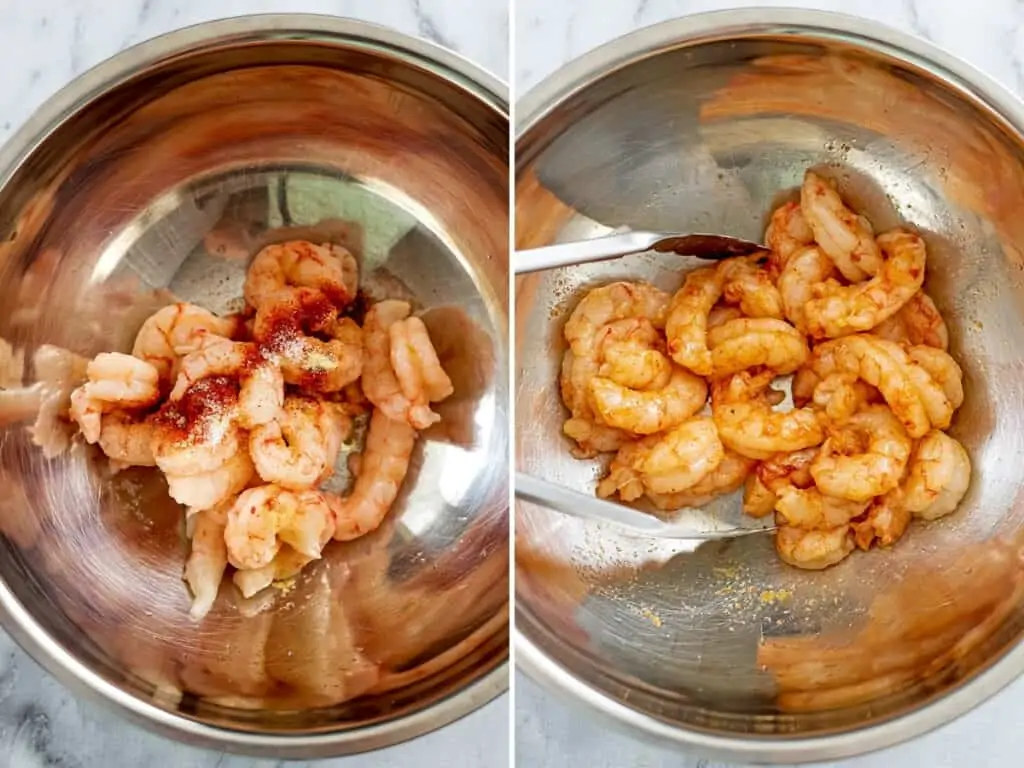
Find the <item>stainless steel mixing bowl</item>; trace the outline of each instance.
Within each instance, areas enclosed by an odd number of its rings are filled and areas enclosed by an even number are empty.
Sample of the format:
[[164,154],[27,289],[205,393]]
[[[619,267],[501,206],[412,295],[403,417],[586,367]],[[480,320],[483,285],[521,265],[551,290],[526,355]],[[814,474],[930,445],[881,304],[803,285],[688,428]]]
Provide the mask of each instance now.
[[[517,507],[516,660],[531,677],[649,737],[729,759],[780,762],[835,758],[889,745],[944,723],[988,697],[1024,669],[1022,543],[1024,539],[1024,249],[1024,107],[981,74],[924,43],[852,17],[800,11],[759,9],[690,17],[638,31],[580,58],[524,96],[517,111],[516,240],[519,248],[599,235],[622,225],[642,230],[719,232],[752,239],[761,237],[768,212],[796,189],[807,167],[838,180],[841,192],[882,231],[902,221],[921,230],[929,246],[927,288],[949,321],[953,352],[964,365],[967,399],[952,429],[974,458],[973,486],[956,514],[933,525],[915,524],[895,548],[856,554],[825,572],[801,572],[779,563],[768,535],[698,548],[631,539],[536,507]],[[678,257],[646,254],[616,262],[551,272],[519,280],[516,298],[516,452],[518,469],[589,491],[600,468],[571,458],[559,427],[565,417],[555,382],[562,351],[561,323],[584,287],[613,279],[645,278],[671,291],[682,282]],[[723,518],[739,516],[738,498],[729,497],[714,507]]]
[[448,52],[381,28],[323,16],[264,16],[223,21],[179,31],[131,49],[89,72],[50,100],[6,146],[0,160],[0,334],[31,355],[40,342],[60,345],[84,355],[128,348],[144,316],[176,295],[222,312],[237,309],[247,259],[264,243],[298,236],[347,243],[361,261],[363,286],[374,298],[407,297],[420,308],[455,384],[455,395],[439,407],[444,420],[420,439],[397,509],[376,533],[346,545],[335,544],[291,586],[244,602],[227,582],[212,613],[199,625],[188,619],[189,597],[181,576],[186,549],[181,512],[154,471],[131,470],[111,477],[81,444],[48,461],[18,423],[2,431],[0,598],[3,624],[36,659],[69,686],[104,700],[135,720],[190,742],[265,755],[314,756],[374,749],[438,727],[488,702],[507,687],[508,590],[507,359],[508,118],[506,89],[494,78]]

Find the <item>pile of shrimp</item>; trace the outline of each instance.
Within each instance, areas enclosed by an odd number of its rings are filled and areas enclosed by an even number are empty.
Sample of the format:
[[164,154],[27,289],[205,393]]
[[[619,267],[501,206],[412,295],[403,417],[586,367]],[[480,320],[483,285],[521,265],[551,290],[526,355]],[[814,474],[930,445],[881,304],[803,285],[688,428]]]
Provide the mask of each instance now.
[[[177,303],[161,308],[143,323],[130,354],[103,352],[87,363],[84,382],[70,393],[68,412],[86,442],[98,445],[116,471],[130,466],[157,467],[165,476],[170,496],[185,507],[191,549],[183,574],[193,596],[191,615],[198,621],[211,610],[228,565],[234,568],[233,581],[246,598],[278,581],[292,577],[321,554],[329,540],[352,540],[377,528],[388,513],[405,478],[418,432],[441,419],[429,406],[454,392],[425,326],[406,301],[387,300],[372,304],[361,325],[346,314],[357,305],[358,272],[355,257],[341,246],[295,241],[267,246],[256,255],[247,272],[244,290],[245,312],[224,318],[193,304]],[[342,445],[353,434],[354,420],[370,412],[364,451],[351,457],[349,466],[356,478],[348,495],[340,496],[321,488],[333,473]]]
[[[774,210],[765,237],[769,251],[690,271],[674,296],[646,283],[616,282],[589,290],[567,320],[560,389],[570,416],[562,427],[579,459],[614,453],[596,494],[629,502],[645,497],[659,510],[701,506],[717,497],[744,488],[743,510],[754,518],[775,514],[777,554],[788,564],[805,569],[824,569],[871,545],[890,546],[902,537],[912,518],[934,520],[955,510],[969,487],[972,466],[965,448],[946,432],[964,398],[962,369],[948,352],[949,336],[944,320],[924,288],[926,248],[922,237],[901,228],[876,236],[869,222],[849,209],[831,183],[808,170],[796,201]],[[781,408],[785,392],[771,386],[776,379],[792,375],[793,407]]]

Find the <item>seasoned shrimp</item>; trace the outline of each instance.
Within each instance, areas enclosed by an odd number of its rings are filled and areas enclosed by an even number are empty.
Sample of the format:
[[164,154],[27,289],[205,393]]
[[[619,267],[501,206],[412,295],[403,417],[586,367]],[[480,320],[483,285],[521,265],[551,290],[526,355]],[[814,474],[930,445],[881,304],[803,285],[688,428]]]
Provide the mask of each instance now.
[[342,439],[350,431],[351,423],[347,416],[333,404],[305,397],[289,396],[285,400],[282,408],[273,420],[252,430],[249,436],[249,450],[259,476],[265,481],[292,490],[310,489],[324,480],[331,473]]
[[315,559],[298,552],[288,545],[283,545],[269,564],[260,568],[244,570],[237,570],[233,575],[233,582],[245,598],[251,597],[275,582],[289,579],[300,573],[304,567]]
[[863,514],[867,508],[869,499],[854,501],[833,496],[825,493],[818,487],[799,488],[789,485],[779,487],[775,509],[787,525],[806,530],[827,530],[847,524],[853,519]]
[[629,434],[621,430],[617,429],[582,418],[572,417],[563,424],[563,433],[578,444],[572,452],[578,458],[591,458],[597,454],[615,452],[632,439]]
[[141,466],[150,467],[156,465],[152,446],[154,431],[153,423],[147,419],[139,419],[131,413],[120,411],[103,414],[98,443],[102,451],[111,461],[112,467],[116,469],[132,466]]
[[732,450],[753,459],[764,459],[776,453],[794,451],[818,445],[824,440],[824,429],[817,413],[805,407],[787,412],[772,411],[770,384],[775,375],[772,370],[755,373],[744,371],[725,379],[713,382],[711,389],[712,414],[722,440]]
[[153,454],[157,465],[166,475],[191,476],[215,470],[239,452],[243,435],[237,421],[238,388],[236,382],[226,377],[209,377],[200,380],[187,389],[180,400],[166,402],[152,418],[154,429],[152,441]]
[[933,300],[922,290],[916,293],[898,312],[873,329],[872,333],[888,340],[909,345],[924,345],[943,350],[948,350],[949,336],[947,327]]
[[[646,494],[655,507],[664,510],[675,510],[687,507],[693,508],[703,506],[719,496],[731,493],[741,487],[751,474],[756,462],[730,450],[726,449],[721,463],[699,481],[682,492],[669,494],[659,494],[651,491]],[[620,489],[620,498],[625,499]]]
[[785,526],[780,527],[776,533],[775,543],[777,552],[783,561],[795,567],[810,570],[822,570],[838,563],[850,554],[855,546],[849,525],[841,525],[828,530],[806,530]]
[[226,515],[226,505],[221,505],[215,508],[200,512],[195,519],[190,552],[184,571],[184,577],[193,595],[190,616],[193,620],[198,621],[205,617],[215,602],[228,561],[225,541]]
[[422,408],[433,423],[441,418],[425,404],[444,400],[454,392],[452,382],[440,364],[423,321],[416,317],[408,317],[392,324],[389,328],[389,350],[391,365],[403,394],[409,401]]
[[814,406],[822,410],[831,424],[838,425],[843,424],[864,407],[880,398],[878,391],[860,379],[853,373],[837,371],[826,375],[813,390],[812,402]]
[[227,338],[205,334],[200,334],[195,340],[193,350],[180,360],[180,371],[170,395],[172,401],[180,400],[189,388],[201,379],[213,376],[238,376],[240,384],[237,413],[239,422],[244,428],[251,428],[267,422],[277,414],[282,405],[284,394],[284,378],[280,369],[272,362],[261,355],[255,344],[247,342],[237,342]]
[[166,386],[172,384],[178,374],[178,363],[183,351],[191,351],[204,334],[230,338],[236,331],[237,321],[232,318],[222,318],[201,307],[187,303],[175,303],[162,308],[144,322],[136,337],[132,351],[133,356],[151,363],[159,372],[161,382]]
[[596,495],[601,498],[610,498],[617,494],[622,501],[631,502],[643,496],[645,491],[640,473],[635,467],[641,458],[648,446],[658,438],[652,436],[637,442],[627,442],[620,447],[609,465],[608,474],[599,480],[596,491]]
[[627,388],[609,379],[598,377],[590,381],[590,394],[595,411],[603,422],[609,426],[641,435],[651,434],[674,428],[688,419],[704,407],[707,397],[707,386],[704,379],[680,368],[675,368],[667,384],[663,389],[643,391]]
[[375,409],[371,416],[359,472],[350,496],[340,499],[329,497],[336,519],[335,540],[353,540],[376,529],[384,519],[396,498],[407,473],[417,433],[406,421],[389,419],[382,410]]
[[607,324],[599,331],[597,375],[609,379],[622,386],[634,389],[658,389],[666,386],[672,373],[672,364],[664,353],[664,345],[656,328],[647,318],[628,318]]
[[804,310],[808,331],[815,338],[832,338],[870,330],[895,314],[920,290],[925,274],[926,251],[924,242],[917,234],[896,230],[879,236],[878,241],[886,257],[876,275],[865,282],[844,287],[832,278],[814,287],[815,297],[808,302]]
[[780,490],[786,486],[804,490],[813,486],[813,479],[810,473],[810,467],[819,450],[818,446],[787,453],[779,453],[759,463],[746,484],[744,496],[744,513],[754,517],[764,517],[774,511]]
[[152,364],[122,353],[101,353],[88,363],[86,371],[87,381],[72,392],[70,398],[69,415],[79,426],[87,442],[94,443],[98,441],[101,433],[103,414],[115,410],[146,408],[155,404],[159,398],[159,372]]
[[600,331],[603,327],[616,321],[631,318],[647,318],[657,329],[665,328],[669,299],[668,294],[646,283],[616,282],[589,290],[573,311],[565,324],[564,335],[576,357],[583,359],[594,359]]
[[813,246],[802,248],[791,255],[781,270],[778,280],[778,287],[786,319],[803,332],[807,332],[806,306],[813,296],[815,287],[831,278],[835,271],[834,266],[829,258],[818,248]]
[[905,471],[911,452],[912,442],[902,425],[886,405],[868,406],[849,417],[843,425],[831,432],[809,469],[819,490],[824,494],[857,502],[865,502],[896,488]]
[[290,286],[315,289],[321,292],[338,308],[345,306],[355,298],[358,275],[357,264],[354,256],[342,246],[326,243],[319,246],[302,240],[268,245],[255,256],[248,270],[243,292],[246,303],[257,309],[282,290]]
[[777,495],[766,486],[755,471],[746,478],[744,486],[743,505],[743,512],[752,518],[763,518],[773,513],[777,502]]
[[772,213],[765,235],[765,242],[773,253],[768,262],[769,272],[777,275],[796,252],[813,243],[814,235],[803,216],[800,202],[788,202],[779,207]]
[[934,520],[949,514],[955,510],[966,493],[970,484],[971,466],[970,457],[960,442],[941,431],[933,430],[922,438],[915,449],[907,479],[902,486],[904,506],[919,519]]
[[707,341],[707,327],[708,315],[722,294],[723,284],[721,275],[717,269],[709,267],[695,270],[687,274],[684,284],[671,299],[665,327],[669,353],[675,362],[699,375],[710,376],[713,370],[712,356]]
[[875,542],[884,547],[890,546],[900,539],[910,523],[911,515],[904,502],[902,491],[898,488],[870,502],[867,514],[864,519],[855,521],[851,525],[857,546],[866,551]]
[[782,300],[780,294],[767,270],[759,265],[764,254],[757,254],[747,257],[736,257],[720,262],[717,268],[723,281],[722,297],[727,304],[738,305],[745,316],[753,318],[770,318],[781,319],[783,315]]
[[813,172],[807,171],[801,190],[801,212],[815,239],[846,279],[854,284],[878,273],[882,265],[882,258],[870,224],[864,217],[856,215],[846,206],[833,186]]
[[792,373],[806,362],[810,353],[805,339],[800,332],[783,320],[768,318],[742,318],[726,322],[710,330],[706,336],[712,354],[713,376],[718,377],[727,376],[749,368],[764,366],[781,375]]
[[210,470],[190,475],[166,474],[169,495],[177,502],[188,507],[190,513],[210,509],[235,496],[248,486],[255,475],[254,465],[247,450],[240,450],[219,466]]
[[315,491],[292,492],[273,485],[262,485],[242,492],[228,511],[225,535],[229,562],[240,570],[261,568],[271,563],[283,544],[287,544],[300,553],[312,559],[318,559],[323,547],[334,532],[335,517],[323,493]]
[[950,405],[954,410],[959,408],[963,403],[964,399],[963,376],[962,369],[953,357],[943,350],[928,345],[920,345],[909,348],[907,352],[911,360],[926,371],[931,378],[942,390]]

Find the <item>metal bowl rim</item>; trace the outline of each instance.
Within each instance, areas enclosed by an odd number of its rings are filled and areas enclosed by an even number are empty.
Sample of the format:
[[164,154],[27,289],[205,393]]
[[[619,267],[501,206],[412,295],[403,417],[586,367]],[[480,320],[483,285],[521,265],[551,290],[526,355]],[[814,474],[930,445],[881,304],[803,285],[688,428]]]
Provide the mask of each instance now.
[[[46,100],[0,148],[0,186],[5,186],[30,154],[35,151],[66,118],[89,106],[97,97],[122,85],[143,66],[243,39],[259,38],[286,41],[308,34],[324,42],[372,51],[382,48],[412,64],[429,67],[432,73],[480,100],[500,116],[508,119],[508,87],[498,77],[462,56],[440,46],[376,24],[320,14],[255,14],[204,22],[165,33],[125,49],[82,73]],[[468,685],[422,709],[399,718],[347,731],[307,735],[270,735],[210,726],[166,710],[122,690],[93,671],[49,635],[0,578],[0,624],[30,657],[76,694],[101,703],[134,722],[160,734],[203,747],[281,759],[338,756],[390,746],[432,732],[484,706],[508,690],[509,670],[507,646],[504,659]]]
[[[516,102],[516,148],[544,117],[599,80],[642,59],[656,56],[671,48],[689,47],[715,40],[763,35],[794,36],[805,34],[824,35],[923,69],[945,84],[980,102],[1008,124],[1024,142],[1024,103],[987,74],[930,43],[877,22],[842,13],[788,8],[750,8],[700,13],[651,25],[614,39],[578,57],[541,81]],[[1018,643],[970,677],[916,709],[886,721],[834,734],[806,738],[722,736],[667,723],[626,705],[576,677],[535,643],[524,626],[535,621],[528,609],[517,601],[513,640],[515,666],[543,688],[572,702],[581,703],[607,720],[669,746],[695,749],[714,759],[775,764],[832,760],[856,756],[905,742],[951,722],[996,694],[1024,673],[1024,644]]]

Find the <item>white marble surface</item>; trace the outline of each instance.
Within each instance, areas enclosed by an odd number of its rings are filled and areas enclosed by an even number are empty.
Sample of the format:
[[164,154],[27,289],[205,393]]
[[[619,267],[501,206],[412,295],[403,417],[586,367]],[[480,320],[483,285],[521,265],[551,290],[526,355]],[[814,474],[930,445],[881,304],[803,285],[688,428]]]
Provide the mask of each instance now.
[[[285,12],[327,13],[372,21],[432,40],[460,52],[505,79],[508,73],[508,6],[505,0],[28,0],[0,1],[0,67],[5,85],[0,91],[0,142],[19,126],[37,105],[78,74],[121,49],[161,33],[206,20],[248,13]],[[7,636],[0,632],[0,768],[34,768],[41,765],[71,768],[152,766],[156,768],[255,768],[281,763],[222,755],[170,742],[128,725],[106,711],[76,699],[37,666]],[[318,763],[356,768],[400,768],[404,766],[459,765],[468,768],[496,768],[508,765],[508,695],[443,730],[402,745],[365,756]]]
[[[607,41],[638,28],[683,15],[740,6],[786,6],[838,11],[870,18],[924,37],[986,72],[1020,95],[1024,95],[1024,3],[1019,0],[986,0],[972,3],[961,0],[790,0],[730,2],[726,0],[602,0],[599,13],[592,0],[515,0],[514,21],[515,93],[523,94],[560,66]],[[604,723],[593,722],[584,711],[568,707],[518,674],[516,681],[516,762],[525,768],[560,768],[567,765],[594,768],[726,768],[721,764],[655,747],[607,729]],[[866,757],[832,764],[844,768],[889,768],[896,766],[939,768],[968,765],[995,768],[1021,765],[1019,738],[1020,711],[1024,708],[1024,680],[1020,680],[984,705],[950,725],[912,743]]]

